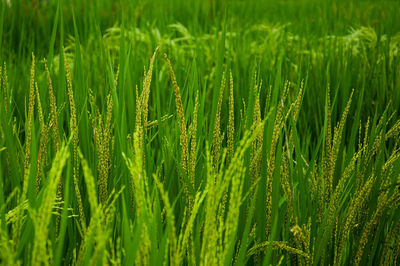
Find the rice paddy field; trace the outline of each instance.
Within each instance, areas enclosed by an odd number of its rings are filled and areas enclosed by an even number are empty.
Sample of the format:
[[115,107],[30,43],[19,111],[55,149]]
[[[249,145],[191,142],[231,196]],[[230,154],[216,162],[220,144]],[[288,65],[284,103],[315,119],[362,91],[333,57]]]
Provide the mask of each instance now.
[[52,0],[46,1],[0,0],[0,265],[400,265],[400,1],[334,0],[268,0],[210,0],[204,1],[170,0],[135,1],[125,0]]

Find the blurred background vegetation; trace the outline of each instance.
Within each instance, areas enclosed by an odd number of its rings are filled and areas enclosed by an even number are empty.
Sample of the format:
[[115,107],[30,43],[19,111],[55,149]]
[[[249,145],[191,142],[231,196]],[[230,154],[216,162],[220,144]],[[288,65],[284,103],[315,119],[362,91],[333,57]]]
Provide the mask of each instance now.
[[[387,102],[391,99],[393,111],[400,108],[399,66],[400,46],[400,24],[398,20],[400,5],[398,1],[333,0],[321,1],[308,0],[298,1],[251,1],[225,0],[189,1],[181,0],[127,1],[123,0],[109,1],[66,1],[62,11],[63,22],[53,37],[55,42],[50,41],[56,19],[57,1],[39,1],[11,0],[12,9],[3,3],[1,10],[3,19],[1,42],[0,60],[7,62],[11,73],[19,72],[17,76],[10,74],[10,84],[21,90],[29,83],[19,84],[21,76],[28,76],[30,52],[34,51],[38,58],[53,57],[57,71],[59,47],[64,46],[71,61],[75,50],[74,24],[78,32],[86,74],[86,86],[100,91],[98,79],[105,77],[102,61],[101,45],[105,46],[107,55],[117,65],[119,54],[121,28],[124,27],[126,46],[130,53],[132,77],[142,78],[140,74],[157,45],[170,55],[177,67],[177,77],[185,77],[188,68],[195,58],[202,85],[213,88],[218,55],[218,40],[225,28],[226,36],[224,55],[226,68],[231,68],[237,78],[238,87],[242,88],[238,94],[243,98],[247,98],[246,88],[250,87],[252,72],[257,68],[266,86],[272,85],[278,80],[289,80],[295,88],[301,80],[305,78],[309,92],[305,95],[302,126],[306,132],[315,136],[320,133],[324,102],[317,100],[323,98],[328,82],[337,100],[332,114],[335,122],[352,89],[356,89],[356,97],[361,90],[369,92],[364,94],[363,120],[377,112],[382,112]],[[139,84],[138,80],[132,80],[132,84]],[[90,69],[93,64],[99,68]],[[383,84],[384,88],[375,89]]]

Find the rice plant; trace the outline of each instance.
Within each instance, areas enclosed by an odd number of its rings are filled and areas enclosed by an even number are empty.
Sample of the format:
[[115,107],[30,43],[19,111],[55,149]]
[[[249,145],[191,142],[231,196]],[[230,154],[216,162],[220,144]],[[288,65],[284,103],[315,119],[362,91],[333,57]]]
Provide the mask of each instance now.
[[0,0],[0,265],[363,265],[398,265],[400,258],[400,107],[400,24],[396,23],[400,5],[397,1],[277,1],[161,1],[64,1]]

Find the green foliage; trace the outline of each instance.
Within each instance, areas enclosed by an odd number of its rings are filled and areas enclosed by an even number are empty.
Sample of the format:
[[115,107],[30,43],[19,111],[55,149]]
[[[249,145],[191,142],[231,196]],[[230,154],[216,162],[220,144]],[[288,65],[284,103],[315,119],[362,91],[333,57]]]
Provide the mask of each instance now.
[[400,3],[396,1],[337,0],[265,1],[216,0],[191,2],[186,0],[118,1],[54,1],[0,0],[0,265],[77,265],[254,265],[398,265],[400,258],[400,120],[400,61]]

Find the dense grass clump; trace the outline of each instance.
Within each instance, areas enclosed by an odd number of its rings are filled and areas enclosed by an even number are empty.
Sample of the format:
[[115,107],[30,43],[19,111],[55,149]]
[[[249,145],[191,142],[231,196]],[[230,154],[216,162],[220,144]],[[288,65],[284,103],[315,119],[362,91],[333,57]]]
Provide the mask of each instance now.
[[0,0],[0,264],[53,265],[77,264],[82,265],[122,264],[129,265],[398,265],[400,258],[400,116],[397,112],[400,108],[400,3],[396,1],[316,1],[312,0],[290,1],[192,1],[105,1],[52,1]]

